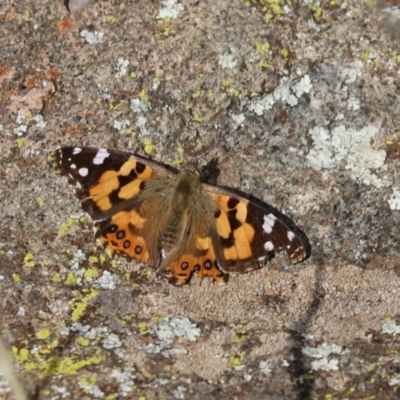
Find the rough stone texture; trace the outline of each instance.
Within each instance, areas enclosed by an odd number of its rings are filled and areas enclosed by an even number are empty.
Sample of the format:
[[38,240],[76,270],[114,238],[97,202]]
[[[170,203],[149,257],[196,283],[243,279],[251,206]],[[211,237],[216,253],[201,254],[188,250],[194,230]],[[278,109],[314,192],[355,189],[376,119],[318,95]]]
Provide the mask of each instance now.
[[[0,5],[0,163],[0,317],[1,337],[14,356],[20,382],[32,398],[106,398],[111,395],[142,399],[226,399],[395,398],[400,384],[399,334],[400,280],[400,152],[399,67],[400,11],[394,2],[329,2],[297,1],[287,5],[270,1],[182,1],[183,10],[170,2],[171,19],[156,19],[166,3],[142,1],[71,2],[71,15],[60,1],[2,1]],[[83,218],[72,188],[52,168],[49,156],[56,146],[78,144],[126,149],[178,167],[193,163],[202,166],[218,159],[218,183],[241,190],[262,199],[285,213],[306,233],[313,249],[310,259],[292,268],[284,255],[278,255],[268,267],[247,274],[231,276],[227,285],[193,279],[190,285],[177,288],[157,279],[149,268],[119,256],[112,258],[94,241],[90,221]],[[294,88],[308,74],[312,87],[299,86],[297,98],[278,93],[285,76]],[[84,31],[104,33],[98,43],[91,44],[80,34]],[[132,111],[130,100],[139,99],[152,108]],[[7,385],[0,380],[0,397],[11,398]],[[126,72],[116,69],[119,58],[129,61]],[[114,121],[130,120],[130,125],[117,130]],[[363,129],[377,128],[372,138]],[[318,162],[309,163],[313,153]]]

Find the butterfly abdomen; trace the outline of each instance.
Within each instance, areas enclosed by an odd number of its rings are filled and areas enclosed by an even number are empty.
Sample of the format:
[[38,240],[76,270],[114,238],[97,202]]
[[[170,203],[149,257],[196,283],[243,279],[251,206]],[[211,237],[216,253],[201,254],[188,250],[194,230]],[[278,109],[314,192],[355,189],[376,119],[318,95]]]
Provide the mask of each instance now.
[[187,229],[189,225],[191,212],[190,208],[193,204],[193,200],[200,195],[200,181],[198,177],[192,173],[187,171],[183,171],[176,176],[176,177],[171,198],[165,211],[168,215],[166,219],[166,223],[161,242],[161,244],[167,254],[175,247],[180,244],[181,244],[187,234]]

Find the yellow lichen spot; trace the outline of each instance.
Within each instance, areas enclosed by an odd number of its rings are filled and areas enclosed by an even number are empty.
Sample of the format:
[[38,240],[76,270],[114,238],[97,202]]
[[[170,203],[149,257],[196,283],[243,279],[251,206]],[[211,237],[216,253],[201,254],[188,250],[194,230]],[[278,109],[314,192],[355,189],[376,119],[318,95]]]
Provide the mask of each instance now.
[[282,57],[285,61],[288,61],[289,57],[289,51],[287,49],[283,49],[279,51],[281,52],[280,53]]
[[[273,14],[278,15],[282,15],[284,12],[280,5],[279,4],[274,2],[274,3],[270,5],[272,10]],[[270,0],[271,3],[276,0]]]
[[106,17],[106,22],[108,23],[112,23],[116,22],[117,19],[116,18],[114,15],[110,15]]
[[71,272],[70,272],[67,277],[64,283],[68,286],[72,286],[76,285],[77,281],[77,277],[75,273]]
[[192,98],[197,99],[195,98],[199,98],[202,94],[202,93],[201,89],[198,89],[197,91],[192,94]]
[[109,105],[110,110],[117,110],[119,108],[119,104],[115,104],[110,102]]
[[71,306],[72,312],[71,316],[71,320],[74,322],[78,321],[79,319],[83,314],[89,302],[99,294],[99,291],[95,289],[90,289],[88,294],[80,301],[75,303]]
[[362,53],[360,57],[362,61],[368,61],[370,56],[370,52],[368,51],[364,51],[366,52]]
[[44,205],[44,201],[42,197],[38,197],[36,200],[36,201],[40,208],[41,207]]
[[321,17],[323,12],[322,8],[320,7],[316,7],[315,6],[314,11],[313,15],[315,19],[316,17],[316,19]]
[[370,7],[375,8],[377,4],[377,1],[375,0],[364,0],[365,4]]
[[96,374],[93,374],[89,376],[91,377],[83,377],[79,378],[79,380],[83,385],[88,386],[92,386],[96,385],[98,379]]
[[381,321],[384,323],[392,321],[392,317],[388,317],[390,316],[386,317]]
[[147,323],[143,322],[139,322],[138,325],[139,331],[141,335],[144,335],[148,333],[148,327]]
[[87,338],[81,336],[77,338],[76,341],[77,344],[83,347],[85,347],[89,346],[90,342],[91,341]]
[[71,320],[75,322],[79,320],[79,319],[83,314],[87,306],[87,304],[83,303],[76,303],[71,307],[73,310],[71,317]]
[[171,165],[177,165],[181,164],[184,160],[184,150],[181,148],[178,149],[179,159],[172,162],[171,161]]
[[144,103],[148,106],[151,106],[151,104],[149,100],[148,93],[148,89],[142,89],[140,93],[139,92],[139,97],[143,103]]
[[367,363],[366,362],[365,367],[368,372],[372,372],[374,370],[379,366],[379,363]]
[[84,360],[75,361],[72,357],[67,357],[62,359],[58,357],[52,357],[42,362],[37,365],[37,369],[39,369],[39,377],[44,378],[52,376],[63,375],[73,375],[77,374],[79,370],[85,367],[93,365],[97,365],[101,363],[105,358],[105,356],[94,356]]
[[172,368],[172,366],[170,365],[166,365],[164,368],[164,369],[166,372],[170,372]]
[[31,268],[35,266],[35,262],[33,261],[34,259],[34,255],[31,253],[27,253],[24,258],[24,265]]
[[122,325],[126,325],[126,321],[123,320],[123,319],[116,317],[115,320],[116,321]]
[[200,122],[198,123],[202,122],[202,118],[199,114],[195,113],[194,113],[191,119],[193,120],[191,121],[198,122]]
[[170,31],[170,27],[166,27],[163,33],[163,35],[167,37],[168,35],[169,37]]
[[51,331],[48,329],[42,329],[36,333],[36,337],[42,340],[46,339],[51,336]]
[[143,395],[142,395],[138,397],[138,400],[147,400],[147,397]]
[[248,334],[246,329],[241,329],[235,333],[234,336],[234,341],[238,343],[245,342],[243,341],[247,340]]
[[256,42],[256,47],[257,51],[261,54],[263,54],[267,53],[270,49],[270,45],[268,41],[267,41],[263,43],[259,42]]
[[22,148],[26,140],[26,138],[25,137],[21,137],[21,138],[16,139],[16,143],[18,148]]
[[248,319],[242,319],[238,322],[242,325],[246,325],[251,321]]
[[225,87],[230,86],[234,82],[233,78],[226,78],[228,79],[224,79],[222,82],[222,86]]
[[46,346],[50,349],[54,349],[58,347],[59,345],[59,340],[56,339],[54,340],[49,344]]
[[76,223],[76,219],[70,218],[66,221],[67,222],[61,223],[58,233],[58,237],[61,237],[65,235],[65,234],[74,223]]
[[347,392],[347,394],[350,394],[355,393],[356,389],[355,387],[351,387]]
[[150,139],[145,139],[144,142],[144,149],[145,153],[150,155],[154,150],[155,149],[155,145],[152,143]]
[[131,274],[130,273],[126,273],[125,272],[124,277],[127,282],[130,282],[131,278]]
[[106,248],[104,252],[107,257],[111,259],[112,257],[113,259],[113,253],[110,249]]
[[59,283],[63,280],[62,279],[60,273],[55,273],[53,276],[52,280],[54,281],[52,282]]
[[400,63],[400,55],[397,55],[393,57],[393,61],[397,63]]
[[19,283],[21,280],[21,276],[20,278],[19,274],[12,274],[12,279],[13,277],[14,282]]
[[228,366],[232,368],[239,366],[243,363],[245,353],[241,351],[237,351],[234,355],[230,356],[228,362]]
[[30,355],[30,351],[28,349],[24,348],[19,349],[16,347],[12,347],[11,351],[12,355],[16,361],[17,362],[21,364],[22,364],[27,361],[28,361]]
[[85,271],[84,276],[86,278],[97,278],[99,275],[99,271],[95,268],[90,268]]
[[31,18],[31,13],[28,11],[26,11],[23,15],[23,19],[27,20]]
[[266,60],[262,60],[260,63],[260,67],[264,69],[269,68],[271,65],[272,67],[272,62]]
[[132,71],[130,74],[130,77],[134,79],[138,78],[137,77],[137,74],[136,73]]
[[94,263],[98,263],[99,261],[98,257],[94,256],[89,256],[89,260],[88,258],[89,263],[93,264]]
[[117,261],[113,259],[114,260],[111,260],[110,264],[112,268],[116,268],[118,267],[118,263]]
[[111,394],[107,396],[106,395],[105,400],[114,400],[118,397],[117,396],[116,394]]

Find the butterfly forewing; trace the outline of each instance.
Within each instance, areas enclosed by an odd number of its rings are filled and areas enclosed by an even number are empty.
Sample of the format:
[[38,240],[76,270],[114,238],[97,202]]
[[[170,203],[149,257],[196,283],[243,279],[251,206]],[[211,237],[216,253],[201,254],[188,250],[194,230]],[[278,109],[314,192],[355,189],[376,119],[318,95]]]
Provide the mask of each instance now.
[[271,212],[256,204],[221,188],[207,185],[205,189],[209,196],[215,200],[219,207],[218,211],[215,215],[215,221],[219,244],[215,245],[220,248],[220,256],[218,260],[222,270],[227,273],[232,272],[243,272],[251,270],[263,265],[274,256],[275,252],[286,251],[291,263],[296,263],[304,259],[306,255],[305,248],[300,238]]

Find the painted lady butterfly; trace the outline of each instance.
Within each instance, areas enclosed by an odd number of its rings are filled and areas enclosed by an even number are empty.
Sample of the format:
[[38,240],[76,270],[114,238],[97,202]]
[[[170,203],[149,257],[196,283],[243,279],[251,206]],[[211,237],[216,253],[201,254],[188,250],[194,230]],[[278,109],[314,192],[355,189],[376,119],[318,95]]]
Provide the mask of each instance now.
[[147,262],[172,283],[186,284],[195,271],[201,277],[208,276],[219,282],[224,281],[227,273],[235,272],[245,272],[262,266],[273,257],[275,251],[285,250],[292,264],[302,261],[306,256],[305,246],[300,238],[272,213],[261,206],[220,187],[203,184],[195,173],[184,170],[177,174],[149,160],[120,151],[85,147],[63,147],[54,152],[54,164],[76,188],[76,193],[84,209],[92,218],[98,239],[109,248]]

